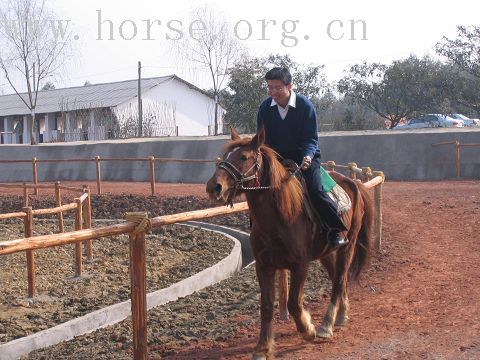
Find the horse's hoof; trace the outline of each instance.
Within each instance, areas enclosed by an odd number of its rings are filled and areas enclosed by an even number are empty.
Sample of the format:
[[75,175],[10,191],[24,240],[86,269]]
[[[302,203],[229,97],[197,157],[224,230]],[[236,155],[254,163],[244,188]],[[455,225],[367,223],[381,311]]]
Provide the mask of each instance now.
[[333,336],[333,330],[328,328],[326,328],[322,326],[316,332],[316,336],[326,339],[331,339]]
[[302,338],[307,341],[313,341],[315,338],[317,334],[316,333],[315,328],[313,324],[309,324],[307,331],[301,333]]

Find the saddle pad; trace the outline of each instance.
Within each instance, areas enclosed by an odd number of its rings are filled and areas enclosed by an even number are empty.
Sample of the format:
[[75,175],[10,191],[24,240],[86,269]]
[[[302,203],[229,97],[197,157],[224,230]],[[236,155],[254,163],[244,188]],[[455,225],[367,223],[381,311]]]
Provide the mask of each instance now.
[[321,166],[320,167],[320,178],[322,186],[325,192],[330,192],[332,188],[334,188],[336,186],[336,182],[335,181],[325,169]]
[[351,200],[348,195],[342,187],[337,184],[328,192],[327,191],[328,196],[336,203],[337,207],[337,211],[339,215],[341,215],[348,211],[351,207]]

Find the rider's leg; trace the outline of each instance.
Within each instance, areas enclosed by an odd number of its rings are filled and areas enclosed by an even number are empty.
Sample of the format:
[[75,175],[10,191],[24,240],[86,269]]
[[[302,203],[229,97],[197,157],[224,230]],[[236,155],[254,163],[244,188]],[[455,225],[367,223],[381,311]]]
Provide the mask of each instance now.
[[341,236],[341,232],[348,230],[343,221],[337,212],[337,206],[324,190],[321,183],[320,168],[320,157],[314,157],[310,168],[304,172],[304,176],[311,199],[316,209],[329,228],[328,237],[333,247],[337,247],[346,244],[347,242],[345,238]]

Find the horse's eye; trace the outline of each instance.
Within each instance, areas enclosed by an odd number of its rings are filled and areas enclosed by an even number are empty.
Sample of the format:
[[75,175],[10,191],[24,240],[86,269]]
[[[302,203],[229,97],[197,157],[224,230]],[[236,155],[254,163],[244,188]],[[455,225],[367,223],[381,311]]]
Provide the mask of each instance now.
[[246,161],[248,159],[246,155],[242,155],[241,158],[242,161]]

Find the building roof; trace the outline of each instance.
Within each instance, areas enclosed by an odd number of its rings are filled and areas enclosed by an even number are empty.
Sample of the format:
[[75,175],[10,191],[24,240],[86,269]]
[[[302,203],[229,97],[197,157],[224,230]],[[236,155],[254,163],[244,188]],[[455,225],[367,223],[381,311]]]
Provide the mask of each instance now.
[[[112,107],[120,104],[137,96],[138,79],[116,82],[66,88],[39,91],[38,96],[36,110],[36,114],[104,107]],[[0,96],[0,116],[23,115],[27,115],[31,113],[16,93]],[[175,75],[141,79],[141,91],[143,93],[160,84],[175,79],[185,84],[191,88],[207,95],[204,91],[182,79]],[[22,97],[27,98],[27,93],[21,93]]]

